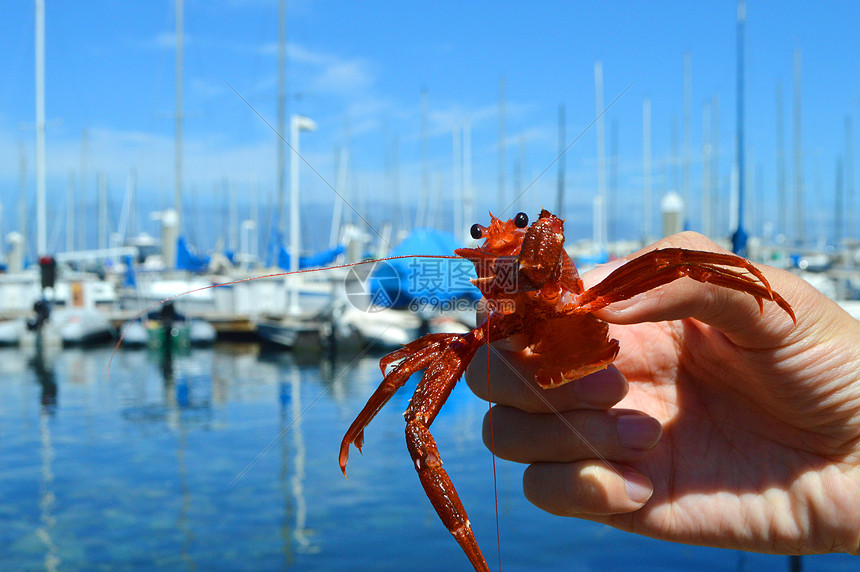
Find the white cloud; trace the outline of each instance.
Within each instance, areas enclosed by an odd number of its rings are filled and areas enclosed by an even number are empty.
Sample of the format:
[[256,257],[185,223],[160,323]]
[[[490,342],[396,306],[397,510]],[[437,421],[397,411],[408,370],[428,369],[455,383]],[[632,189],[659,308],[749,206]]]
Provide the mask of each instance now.
[[[287,43],[287,57],[294,62],[298,63],[321,66],[334,64],[341,60],[339,57],[310,49],[293,43]],[[275,43],[275,49],[272,53],[277,53],[277,46]]]
[[[287,42],[286,47],[286,55],[289,60],[295,63],[314,65],[324,65],[333,63],[342,59],[334,55],[310,49],[291,42]],[[258,48],[260,53],[264,55],[277,56],[279,45],[277,41],[272,41],[264,44]],[[242,47],[238,49],[246,49]]]
[[[311,91],[319,95],[354,95],[372,87],[376,78],[372,64],[368,60],[361,58],[347,58],[288,42],[286,49],[288,72],[295,77],[305,77],[303,91]],[[278,48],[277,42],[270,42],[259,48],[262,54],[276,56]],[[271,87],[275,84],[275,73],[272,76],[262,81],[259,86]],[[298,73],[288,70],[293,65]]]
[[[153,37],[143,42],[142,47],[154,50],[172,50],[176,49],[176,35],[175,31],[165,31],[157,34]],[[183,45],[187,46],[192,44],[193,40],[187,33],[183,33]]]
[[367,63],[359,60],[337,62],[325,65],[311,80],[309,86],[312,91],[335,94],[351,94],[365,90],[373,84],[373,76]]
[[212,81],[205,79],[196,77],[187,80],[189,90],[196,96],[202,98],[209,98],[219,96],[229,91],[229,87],[222,81],[218,82]]

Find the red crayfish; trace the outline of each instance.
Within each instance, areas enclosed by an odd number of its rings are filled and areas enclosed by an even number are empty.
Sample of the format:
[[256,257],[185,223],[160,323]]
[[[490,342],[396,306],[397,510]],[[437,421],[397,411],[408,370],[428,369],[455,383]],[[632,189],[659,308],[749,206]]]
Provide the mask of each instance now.
[[623,265],[595,286],[585,291],[574,263],[564,249],[563,220],[544,209],[530,226],[526,213],[518,213],[513,220],[503,221],[491,215],[490,226],[472,225],[471,237],[485,239],[481,247],[456,249],[456,255],[473,262],[478,277],[473,282],[488,301],[489,317],[478,327],[465,334],[428,334],[381,358],[380,365],[384,378],[346,433],[340,448],[339,462],[345,476],[350,444],[362,449],[365,428],[398,389],[417,371],[424,370],[405,415],[407,446],[421,482],[439,517],[461,546],[476,570],[488,570],[463,506],[445,469],[429,428],[480,346],[515,335],[523,336],[530,351],[539,355],[540,365],[535,381],[544,389],[556,387],[607,367],[620,351],[618,341],[610,338],[607,323],[593,316],[593,311],[686,276],[699,281],[751,294],[763,309],[763,300],[773,301],[794,319],[793,311],[787,301],[771,289],[763,274],[749,261],[736,255],[672,248],[651,251]]

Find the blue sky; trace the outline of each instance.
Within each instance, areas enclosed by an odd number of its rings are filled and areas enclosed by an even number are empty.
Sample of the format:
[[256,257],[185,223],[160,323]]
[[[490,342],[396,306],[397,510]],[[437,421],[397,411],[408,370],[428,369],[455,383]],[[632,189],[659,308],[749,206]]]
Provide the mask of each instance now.
[[[488,208],[498,211],[498,102],[500,78],[504,78],[506,95],[506,200],[511,200],[516,181],[523,187],[556,158],[558,104],[566,105],[568,141],[581,133],[595,116],[594,63],[602,60],[606,104],[630,87],[605,114],[607,156],[617,136],[616,236],[637,237],[641,229],[642,183],[642,100],[651,98],[654,195],[679,185],[683,147],[683,56],[689,52],[692,66],[690,146],[692,229],[701,229],[703,106],[719,97],[719,163],[723,211],[727,206],[734,152],[736,3],[729,1],[702,3],[652,2],[437,3],[337,2],[302,0],[288,3],[288,111],[313,117],[320,129],[302,136],[302,155],[333,185],[335,148],[348,144],[351,163],[350,202],[374,223],[393,213],[379,206],[396,200],[389,175],[396,138],[402,203],[416,205],[422,186],[421,139],[421,90],[427,89],[431,207],[438,204],[437,225],[450,229],[453,130],[469,122],[472,134],[472,183],[477,195],[475,217],[482,221]],[[110,188],[114,225],[120,208],[129,171],[135,169],[142,211],[168,206],[173,196],[174,4],[167,1],[63,3],[47,0],[46,51],[48,185],[54,197],[48,219],[59,222],[71,176],[80,199],[95,205],[95,178],[103,173]],[[782,82],[788,189],[793,190],[792,71],[794,49],[803,51],[802,136],[808,232],[819,232],[832,217],[836,159],[845,149],[845,117],[857,115],[860,98],[860,43],[855,40],[860,18],[851,2],[752,2],[747,4],[747,160],[759,197],[750,204],[753,229],[766,219],[776,223],[775,87]],[[223,181],[237,189],[244,212],[255,187],[261,212],[271,203],[275,185],[275,135],[254,111],[276,124],[277,1],[185,1],[185,180],[187,209],[201,212],[224,205]],[[34,95],[32,2],[5,5],[0,31],[4,89],[0,90],[0,187],[4,232],[15,227],[19,190],[19,144],[23,142],[28,171],[27,187],[34,190]],[[596,191],[596,136],[593,127],[566,154],[568,235],[591,236],[591,201]],[[552,168],[524,195],[518,207],[532,212],[555,203],[556,168]],[[301,167],[302,188],[308,203],[326,208],[334,198],[330,189],[306,167]],[[82,133],[88,137],[87,178],[82,183]],[[717,234],[729,225],[724,215],[717,223]],[[217,239],[211,231],[201,243]]]

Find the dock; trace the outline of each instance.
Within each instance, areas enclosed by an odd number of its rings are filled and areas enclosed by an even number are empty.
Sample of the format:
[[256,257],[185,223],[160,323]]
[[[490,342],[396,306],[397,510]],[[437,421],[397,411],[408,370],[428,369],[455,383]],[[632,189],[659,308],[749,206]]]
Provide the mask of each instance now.
[[[186,314],[186,318],[203,320],[209,322],[215,329],[219,336],[240,337],[244,335],[252,336],[256,334],[257,328],[255,321],[251,315],[234,314],[223,312],[202,312],[191,314]],[[127,322],[138,316],[140,312],[129,310],[112,309],[104,312],[112,325],[118,330]]]

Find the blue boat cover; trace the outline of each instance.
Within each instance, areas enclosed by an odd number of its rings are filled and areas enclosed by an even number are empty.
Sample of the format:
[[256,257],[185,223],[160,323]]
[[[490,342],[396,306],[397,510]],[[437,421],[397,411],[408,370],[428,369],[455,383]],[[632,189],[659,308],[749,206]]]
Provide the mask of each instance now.
[[[335,247],[312,254],[303,256],[299,256],[299,269],[323,266],[331,263],[339,256],[345,252],[345,248],[342,244]],[[278,266],[285,270],[290,270],[290,254],[284,246],[281,246],[278,257]]]
[[415,255],[454,256],[454,250],[463,247],[451,233],[423,228],[414,230],[390,252],[388,256],[410,256],[406,258],[376,263],[369,280],[372,299],[376,304],[397,308],[420,306],[439,306],[456,299],[477,300],[481,295],[477,288],[472,285],[469,280],[476,277],[473,264],[462,258],[427,258]]
[[205,271],[208,267],[210,259],[208,256],[200,256],[191,251],[184,236],[180,236],[177,241],[176,268],[196,272],[200,272]]
[[134,268],[134,261],[132,256],[126,255],[124,258],[124,263],[126,267],[126,272],[125,279],[122,285],[129,288],[136,288],[137,284],[136,280],[136,276]]

